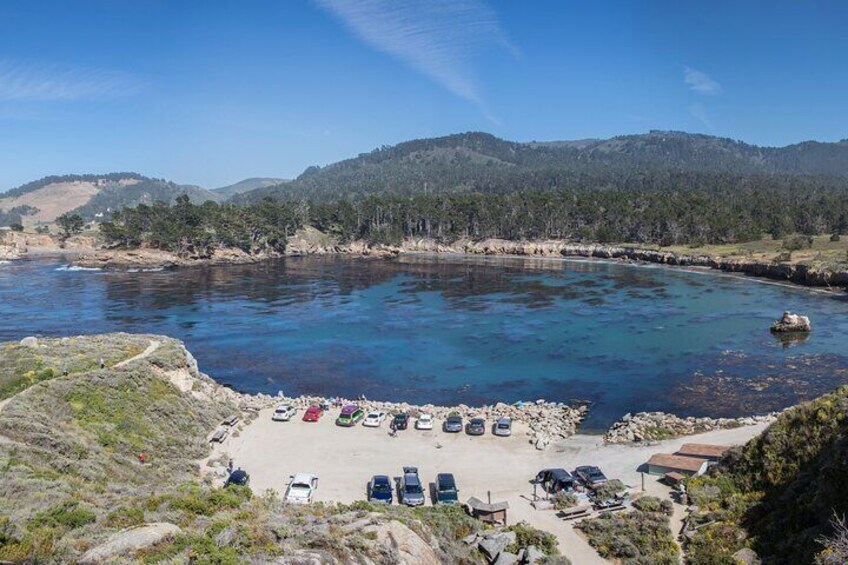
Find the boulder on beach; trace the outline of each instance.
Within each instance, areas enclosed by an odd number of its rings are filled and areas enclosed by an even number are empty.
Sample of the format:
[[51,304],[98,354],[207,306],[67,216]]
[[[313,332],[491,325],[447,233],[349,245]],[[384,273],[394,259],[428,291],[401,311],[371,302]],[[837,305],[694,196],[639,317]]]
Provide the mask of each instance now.
[[809,317],[796,314],[786,311],[783,315],[780,320],[776,321],[771,327],[771,331],[775,333],[804,332],[811,332],[811,323]]

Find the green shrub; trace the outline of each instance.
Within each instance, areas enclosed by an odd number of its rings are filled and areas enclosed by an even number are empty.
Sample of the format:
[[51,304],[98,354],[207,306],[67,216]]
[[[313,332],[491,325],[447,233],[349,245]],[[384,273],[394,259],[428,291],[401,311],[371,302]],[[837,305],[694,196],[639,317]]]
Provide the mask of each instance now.
[[121,529],[142,524],[144,523],[144,509],[138,506],[122,506],[110,512],[106,518],[106,526],[112,528]]
[[784,240],[782,246],[784,250],[790,251],[794,251],[811,248],[813,243],[813,236],[797,235],[792,237],[791,237]]
[[36,515],[28,524],[28,528],[36,528],[47,527],[71,529],[75,529],[96,521],[97,514],[89,509],[80,507],[79,501],[73,500],[68,500],[64,502]]
[[507,551],[517,553],[521,548],[525,548],[531,546],[535,546],[547,555],[556,555],[558,552],[558,542],[555,535],[537,529],[524,522],[521,522],[505,529],[516,534],[516,542],[507,547]]
[[612,479],[594,488],[595,493],[602,498],[611,498],[620,493],[626,490],[627,487],[623,484],[623,482],[617,479]]
[[576,527],[585,533],[590,544],[606,559],[617,559],[624,565],[640,565],[649,563],[653,565],[674,565],[678,564],[679,550],[669,527],[668,518],[658,513],[651,513],[636,510],[622,514],[602,513],[599,517],[582,521]]
[[574,507],[578,502],[578,498],[576,494],[564,491],[560,491],[554,495],[553,499],[554,501],[554,508],[557,510],[565,510]]

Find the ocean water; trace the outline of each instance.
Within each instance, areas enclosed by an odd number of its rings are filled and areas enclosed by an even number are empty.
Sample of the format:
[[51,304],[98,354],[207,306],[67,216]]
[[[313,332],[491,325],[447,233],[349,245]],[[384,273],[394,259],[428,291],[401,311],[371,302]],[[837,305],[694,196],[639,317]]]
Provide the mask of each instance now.
[[[730,275],[596,261],[412,256],[389,260],[336,257],[293,258],[257,265],[126,273],[72,270],[57,260],[21,261],[0,265],[0,341],[17,340],[29,335],[58,336],[118,331],[166,334],[184,340],[207,374],[242,391],[355,396],[416,403],[473,404],[526,400],[589,401],[592,407],[584,429],[601,430],[628,411],[662,410],[685,415],[735,416],[778,409],[848,382],[848,302],[845,294],[828,294]],[[811,316],[815,331],[804,341],[784,341],[769,334],[768,326],[787,309]]]

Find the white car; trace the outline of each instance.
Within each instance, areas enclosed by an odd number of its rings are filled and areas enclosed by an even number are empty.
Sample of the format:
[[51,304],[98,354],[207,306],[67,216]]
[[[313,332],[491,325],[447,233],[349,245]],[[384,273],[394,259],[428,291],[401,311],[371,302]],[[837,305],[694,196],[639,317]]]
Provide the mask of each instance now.
[[362,423],[363,426],[370,427],[379,427],[384,421],[386,417],[386,413],[378,410],[368,412]]
[[285,496],[286,502],[294,504],[310,504],[313,500],[315,491],[318,484],[318,476],[311,474],[299,473],[292,476],[288,485]]
[[415,424],[415,428],[419,430],[432,430],[434,425],[434,420],[432,415],[424,413],[420,415],[417,419]]
[[511,431],[512,423],[511,419],[507,417],[502,417],[495,423],[493,431],[494,435],[499,436],[505,437],[511,435]]
[[276,407],[274,412],[272,416],[272,420],[277,421],[289,421],[297,412],[296,408],[288,404],[281,404]]

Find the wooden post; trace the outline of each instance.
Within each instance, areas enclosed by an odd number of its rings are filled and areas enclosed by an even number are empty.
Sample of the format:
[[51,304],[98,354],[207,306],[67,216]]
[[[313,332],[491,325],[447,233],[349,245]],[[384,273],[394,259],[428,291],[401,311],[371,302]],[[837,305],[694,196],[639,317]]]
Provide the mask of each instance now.
[[492,505],[491,504],[491,491],[487,491],[488,500],[488,504]]
[[641,491],[644,492],[645,492],[645,473],[643,472],[641,472]]

